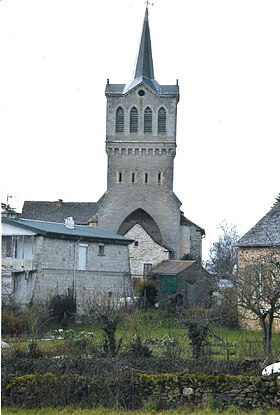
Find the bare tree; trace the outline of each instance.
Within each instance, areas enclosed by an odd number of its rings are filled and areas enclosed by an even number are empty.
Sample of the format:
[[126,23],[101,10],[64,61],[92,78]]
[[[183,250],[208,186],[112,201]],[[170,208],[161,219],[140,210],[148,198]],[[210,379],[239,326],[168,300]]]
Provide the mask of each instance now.
[[208,272],[217,278],[217,280],[224,279],[231,279],[234,270],[237,265],[237,243],[239,236],[235,225],[229,225],[226,221],[222,221],[219,226],[221,232],[218,241],[214,242],[212,246],[209,251],[209,257],[206,262],[205,266]]
[[103,333],[103,349],[106,354],[113,356],[117,355],[121,347],[125,333],[118,339],[116,335],[117,329],[127,313],[128,307],[126,300],[115,295],[110,296],[106,295],[94,295],[87,300],[86,311],[87,316],[98,326],[99,326]]
[[237,293],[236,299],[238,307],[244,310],[248,318],[253,317],[259,321],[262,335],[263,345],[263,350],[268,358],[272,351],[272,332],[273,322],[275,318],[279,318],[280,312],[280,259],[279,252],[271,250],[271,253],[265,254],[256,260],[252,261],[243,268],[238,270],[238,272],[233,276],[232,281]]

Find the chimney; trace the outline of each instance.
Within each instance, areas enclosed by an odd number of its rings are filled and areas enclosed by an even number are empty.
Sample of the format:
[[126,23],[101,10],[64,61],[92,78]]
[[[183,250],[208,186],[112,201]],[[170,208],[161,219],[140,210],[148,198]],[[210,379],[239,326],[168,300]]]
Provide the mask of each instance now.
[[97,227],[98,225],[98,220],[97,215],[94,215],[93,217],[89,219],[88,224],[88,226],[93,227]]
[[67,217],[65,220],[65,226],[70,229],[74,229],[75,227],[75,225],[73,217]]

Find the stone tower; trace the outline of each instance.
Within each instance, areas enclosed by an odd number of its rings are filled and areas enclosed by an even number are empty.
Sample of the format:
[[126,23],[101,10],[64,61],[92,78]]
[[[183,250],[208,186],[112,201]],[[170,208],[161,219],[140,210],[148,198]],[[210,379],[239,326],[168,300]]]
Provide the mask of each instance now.
[[159,85],[154,76],[153,62],[148,15],[148,8],[146,8],[139,49],[137,56],[134,78],[127,84],[111,84],[108,79],[105,92],[107,100],[106,123],[106,151],[108,159],[107,172],[107,190],[98,203],[98,227],[124,235],[136,222],[141,225],[155,241],[167,247],[171,254],[170,258],[179,259],[186,251],[182,246],[182,214],[180,210],[181,203],[173,191],[173,178],[174,158],[176,154],[176,131],[177,105],[179,101],[179,85]]

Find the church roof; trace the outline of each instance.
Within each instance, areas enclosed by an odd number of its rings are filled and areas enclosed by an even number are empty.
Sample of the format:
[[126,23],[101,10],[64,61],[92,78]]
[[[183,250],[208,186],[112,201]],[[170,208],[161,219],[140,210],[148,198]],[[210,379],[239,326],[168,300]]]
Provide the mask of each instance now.
[[39,220],[59,222],[63,222],[67,217],[73,217],[76,223],[82,225],[87,225],[89,221],[97,212],[98,207],[98,203],[90,202],[64,202],[60,199],[54,202],[46,201],[25,201],[23,207],[21,217],[23,218]]
[[121,84],[110,84],[108,80],[105,91],[105,95],[125,94],[141,84],[145,85],[149,89],[157,94],[168,95],[179,95],[179,88],[178,84],[174,85],[159,85],[155,79],[154,74],[151,40],[150,34],[148,14],[148,7],[146,7],[139,49],[137,55],[136,64],[134,72],[134,77],[127,85]]
[[139,77],[144,77],[150,79],[154,79],[154,71],[153,64],[152,51],[150,33],[148,17],[148,7],[146,7],[146,11],[145,13],[142,31],[141,39],[138,54],[135,71],[134,78],[135,79]]
[[244,235],[243,235],[236,244],[240,247],[269,247],[280,246],[280,197],[278,197],[275,204],[267,214],[252,228]]

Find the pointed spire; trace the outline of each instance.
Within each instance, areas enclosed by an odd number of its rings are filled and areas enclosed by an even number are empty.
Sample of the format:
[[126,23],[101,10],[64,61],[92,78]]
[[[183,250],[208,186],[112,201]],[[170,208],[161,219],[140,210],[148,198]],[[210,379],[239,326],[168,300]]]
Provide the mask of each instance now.
[[152,52],[150,34],[149,24],[148,17],[148,7],[146,7],[146,10],[143,25],[141,39],[137,59],[136,67],[135,71],[134,78],[135,79],[139,77],[145,77],[149,79],[154,79],[154,72],[153,65]]

